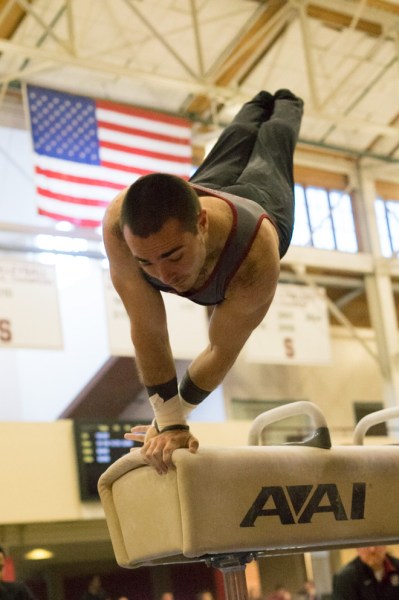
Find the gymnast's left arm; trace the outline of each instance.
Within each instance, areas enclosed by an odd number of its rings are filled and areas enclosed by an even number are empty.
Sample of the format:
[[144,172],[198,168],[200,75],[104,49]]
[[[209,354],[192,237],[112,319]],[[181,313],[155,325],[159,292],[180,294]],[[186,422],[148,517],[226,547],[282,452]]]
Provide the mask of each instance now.
[[250,335],[263,319],[272,303],[277,285],[280,268],[280,262],[277,243],[273,243],[273,232],[269,231],[259,237],[246,260],[240,268],[229,287],[224,301],[215,307],[210,321],[209,332],[209,344],[199,356],[191,362],[179,386],[179,392],[186,409],[190,404],[192,409],[204,400],[206,396],[220,384],[233,365]]

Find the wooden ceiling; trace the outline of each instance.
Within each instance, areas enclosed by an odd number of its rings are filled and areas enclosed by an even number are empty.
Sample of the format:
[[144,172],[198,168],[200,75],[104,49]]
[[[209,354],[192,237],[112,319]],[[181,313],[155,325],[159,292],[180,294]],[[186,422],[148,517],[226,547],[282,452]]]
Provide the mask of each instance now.
[[227,122],[242,103],[262,88],[272,91],[287,86],[305,99],[305,112],[300,141],[321,147],[350,148],[353,152],[383,155],[399,160],[398,44],[399,6],[397,0],[169,0],[116,0],[112,2],[65,0],[0,0],[0,80],[2,97],[10,84],[28,82],[149,107],[188,116],[200,125],[193,131],[201,145],[204,122],[216,126]]

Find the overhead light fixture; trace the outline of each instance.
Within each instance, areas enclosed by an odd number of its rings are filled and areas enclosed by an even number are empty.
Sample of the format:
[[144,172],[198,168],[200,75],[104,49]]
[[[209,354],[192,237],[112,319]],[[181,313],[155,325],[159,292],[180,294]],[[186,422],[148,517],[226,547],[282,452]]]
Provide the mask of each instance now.
[[41,548],[35,548],[28,552],[24,555],[27,560],[44,560],[52,558],[54,555],[54,553],[48,550]]

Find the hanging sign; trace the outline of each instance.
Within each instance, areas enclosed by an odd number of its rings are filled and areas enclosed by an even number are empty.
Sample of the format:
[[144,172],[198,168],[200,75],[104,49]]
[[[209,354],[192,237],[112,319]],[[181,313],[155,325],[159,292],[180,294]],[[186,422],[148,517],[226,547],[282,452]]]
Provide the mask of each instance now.
[[63,345],[56,281],[56,274],[54,266],[28,261],[19,261],[0,258],[0,348],[62,349]]
[[328,311],[325,299],[325,291],[321,288],[290,284],[279,284],[272,304],[267,314],[262,322],[252,334],[245,347],[245,357],[249,362],[269,364],[326,364],[330,362],[331,356]]
[[[206,308],[193,303],[184,298],[168,293],[162,293],[167,315],[168,329],[172,352],[174,359],[193,359],[205,348],[208,342],[208,325]],[[122,356],[134,356],[134,350],[130,336],[130,325],[128,316],[121,300],[114,288],[108,271],[104,271],[104,279],[105,299],[110,351],[111,355]]]

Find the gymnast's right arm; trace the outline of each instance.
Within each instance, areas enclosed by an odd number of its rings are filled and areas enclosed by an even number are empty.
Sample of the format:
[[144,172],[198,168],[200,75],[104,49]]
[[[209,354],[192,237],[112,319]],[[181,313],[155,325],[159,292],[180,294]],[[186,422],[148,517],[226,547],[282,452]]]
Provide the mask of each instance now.
[[[141,378],[148,391],[155,416],[155,420],[152,427],[148,428],[144,441],[142,452],[160,474],[167,472],[167,466],[171,464],[171,453],[178,448],[186,447],[194,453],[198,447],[198,442],[190,433],[178,392],[175,366],[169,341],[165,308],[161,294],[145,281],[138,265],[125,242],[119,226],[119,212],[123,194],[120,194],[108,208],[103,223],[103,238],[110,266],[110,273],[113,284],[125,307],[130,320],[131,336],[135,351],[136,360]],[[142,428],[133,428],[132,433],[127,435],[130,439],[142,441],[142,435],[137,431]]]

